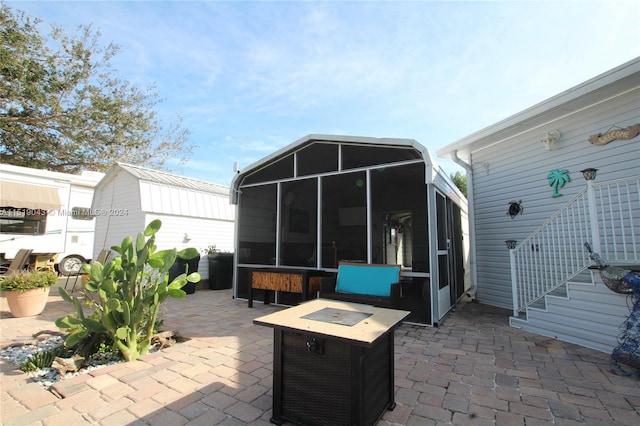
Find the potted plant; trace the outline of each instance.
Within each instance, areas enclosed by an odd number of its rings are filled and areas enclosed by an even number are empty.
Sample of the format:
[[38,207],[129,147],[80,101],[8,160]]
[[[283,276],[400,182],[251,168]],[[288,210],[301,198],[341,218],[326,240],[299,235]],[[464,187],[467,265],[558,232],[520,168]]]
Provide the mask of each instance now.
[[209,245],[208,247],[202,250],[203,254],[208,255],[212,255],[218,252],[216,245]]
[[209,287],[211,290],[227,289],[231,288],[232,284],[233,264],[233,253],[220,252],[215,245],[211,245],[202,251],[207,255],[208,259]]
[[0,291],[2,291],[7,299],[10,311],[14,317],[23,317],[39,315],[45,308],[50,288],[57,280],[57,276],[54,272],[48,271],[19,271],[0,278]]
[[[195,248],[195,254],[193,257],[193,253],[189,252],[189,258],[185,258],[179,253],[176,258],[175,262],[169,270],[169,280],[170,282],[180,275],[185,273],[190,274],[198,271],[198,267],[201,255],[200,255]],[[187,282],[182,289],[184,291],[188,294],[192,294],[196,291],[199,280],[193,282],[191,281]]]

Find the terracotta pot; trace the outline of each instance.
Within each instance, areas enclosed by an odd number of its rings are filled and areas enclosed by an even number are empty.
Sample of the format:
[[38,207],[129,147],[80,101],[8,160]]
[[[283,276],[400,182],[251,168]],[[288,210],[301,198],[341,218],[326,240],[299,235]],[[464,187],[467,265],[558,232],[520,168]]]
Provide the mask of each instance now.
[[43,312],[47,302],[50,288],[48,287],[41,288],[31,289],[23,292],[15,291],[10,291],[4,292],[11,312],[14,317],[21,317],[36,316]]

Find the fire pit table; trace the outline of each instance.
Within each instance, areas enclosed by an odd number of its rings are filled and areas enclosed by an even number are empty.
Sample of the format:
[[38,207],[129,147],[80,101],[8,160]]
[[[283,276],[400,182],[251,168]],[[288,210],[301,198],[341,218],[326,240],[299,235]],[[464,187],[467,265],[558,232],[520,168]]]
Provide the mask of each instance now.
[[319,299],[308,302],[255,319],[253,323],[274,328],[273,409],[271,423],[282,424],[286,421],[309,425],[374,425],[386,411],[394,409],[394,329],[411,312],[359,304]]

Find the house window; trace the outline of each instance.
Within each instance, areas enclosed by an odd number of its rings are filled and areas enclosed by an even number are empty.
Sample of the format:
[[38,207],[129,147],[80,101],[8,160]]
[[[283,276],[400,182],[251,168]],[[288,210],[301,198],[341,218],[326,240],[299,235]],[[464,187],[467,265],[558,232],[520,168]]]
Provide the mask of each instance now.
[[91,214],[91,209],[89,208],[77,207],[73,207],[71,211],[71,216],[73,219],[80,220],[91,220],[94,218]]
[[419,152],[413,148],[394,146],[363,146],[344,144],[314,142],[251,173],[242,180],[238,204],[238,260],[240,265],[337,268],[339,261],[347,261],[401,264],[404,270],[416,273],[429,273],[429,241],[425,168]]
[[367,262],[367,184],[365,172],[353,172],[336,175],[321,177],[322,195],[322,267],[329,268],[335,268],[340,260]]
[[297,152],[297,170],[298,176],[305,176],[329,172],[338,171],[338,152],[339,144],[314,143]]
[[280,264],[290,266],[304,266],[311,267],[316,266],[317,256],[316,252],[317,242],[317,192],[318,182],[317,178],[312,178],[281,183],[281,203],[280,210],[281,214],[280,241]]
[[372,242],[372,263],[400,264],[413,272],[428,272],[429,246],[428,248],[427,196],[424,165],[419,163],[404,165],[371,169],[371,209],[372,225],[370,238]]
[[342,169],[351,169],[370,166],[394,163],[420,159],[421,157],[419,152],[412,148],[383,147],[345,145],[342,145]]
[[10,207],[0,207],[0,233],[15,234],[42,235],[46,230],[46,225],[47,211],[43,209],[30,209],[22,208],[18,209]]
[[238,239],[239,243],[238,254],[238,261],[242,264],[254,264],[275,265],[276,255],[277,198],[277,184],[241,188],[240,204],[238,222]]
[[281,179],[293,178],[294,174],[294,155],[292,154],[270,164],[246,176],[242,184],[249,184],[273,181]]

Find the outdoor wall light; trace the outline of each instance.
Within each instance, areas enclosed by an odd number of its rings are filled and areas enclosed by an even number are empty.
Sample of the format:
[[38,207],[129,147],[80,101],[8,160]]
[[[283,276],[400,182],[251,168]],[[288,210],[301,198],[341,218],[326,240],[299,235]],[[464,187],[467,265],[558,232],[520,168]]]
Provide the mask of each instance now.
[[548,132],[546,136],[542,141],[547,151],[551,151],[552,150],[552,146],[559,140],[561,134],[559,130],[553,130],[555,131]]
[[515,249],[517,242],[516,240],[506,240],[505,242],[508,249]]
[[581,170],[581,172],[585,180],[590,181],[595,180],[597,172],[598,169],[594,168],[587,168],[583,170]]

